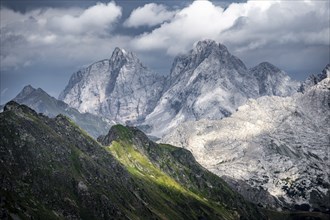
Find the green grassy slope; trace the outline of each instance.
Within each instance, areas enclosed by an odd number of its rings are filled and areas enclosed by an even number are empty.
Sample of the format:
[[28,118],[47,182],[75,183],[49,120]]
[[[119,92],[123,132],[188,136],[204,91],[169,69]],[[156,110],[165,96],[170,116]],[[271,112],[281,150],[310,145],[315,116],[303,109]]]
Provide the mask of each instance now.
[[108,135],[100,138],[99,141],[104,145],[108,145],[106,148],[134,175],[147,180],[164,187],[172,188],[186,195],[188,195],[215,209],[220,211],[224,216],[229,218],[238,216],[242,219],[262,219],[264,217],[254,205],[247,202],[239,195],[235,192],[231,190],[223,180],[217,176],[211,173],[198,164],[190,152],[184,149],[175,147],[170,145],[161,144],[157,144],[149,140],[145,134],[135,128],[125,127],[121,125],[116,125],[111,128]]

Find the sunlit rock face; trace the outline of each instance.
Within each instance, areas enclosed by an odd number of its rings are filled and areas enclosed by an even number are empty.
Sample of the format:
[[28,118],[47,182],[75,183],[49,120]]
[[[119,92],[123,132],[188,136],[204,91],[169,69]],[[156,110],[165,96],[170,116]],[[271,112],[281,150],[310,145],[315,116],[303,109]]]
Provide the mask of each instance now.
[[243,104],[250,98],[255,98],[266,95],[288,96],[297,91],[298,83],[292,81],[287,74],[271,64],[264,62],[251,69],[247,69],[243,62],[238,58],[232,55],[225,46],[214,41],[210,40],[205,40],[196,43],[195,47],[187,54],[178,56],[175,59],[170,73],[169,84],[155,108],[147,117],[145,123],[149,125],[153,128],[152,135],[160,137],[176,127],[181,123],[187,121],[197,121],[203,119],[215,120],[227,117],[236,111],[237,107]]
[[[290,97],[265,96],[255,100],[251,99],[228,118],[221,120],[201,120],[197,122],[190,122],[184,123],[163,138],[162,142],[169,143],[189,149],[201,164],[219,176],[226,176],[228,181],[244,195],[255,202],[267,203],[272,206],[287,206],[306,203],[315,208],[326,210],[329,206],[325,201],[329,201],[329,153],[330,95],[330,80],[329,75],[303,93],[298,93]],[[265,194],[261,194],[259,198],[255,193],[252,198],[249,188],[267,191],[274,198],[265,200]],[[246,183],[249,187],[242,186]]]
[[160,137],[181,123],[187,121],[197,121],[203,119],[219,119],[227,117],[236,111],[237,107],[243,104],[250,98],[255,98],[266,95],[272,95],[285,96],[293,94],[298,89],[298,84],[290,79],[286,73],[269,63],[264,62],[251,69],[247,69],[243,62],[238,58],[232,55],[225,46],[211,40],[198,41],[192,50],[186,54],[177,56],[174,60],[170,73],[168,77],[161,76],[146,68],[133,53],[117,48],[114,51],[110,59],[99,61],[73,74],[67,86],[59,98],[69,105],[83,113],[87,112],[104,117],[118,123],[128,123],[136,125],[143,125],[149,135]]
[[110,59],[97,62],[73,74],[66,88],[61,94],[59,98],[71,106],[77,109],[81,112],[87,112],[105,117],[114,121],[124,123],[129,121],[134,122],[143,120],[146,114],[150,113],[156,104],[162,92],[164,83],[164,77],[156,74],[144,66],[135,55],[122,49],[116,48],[113,53]]

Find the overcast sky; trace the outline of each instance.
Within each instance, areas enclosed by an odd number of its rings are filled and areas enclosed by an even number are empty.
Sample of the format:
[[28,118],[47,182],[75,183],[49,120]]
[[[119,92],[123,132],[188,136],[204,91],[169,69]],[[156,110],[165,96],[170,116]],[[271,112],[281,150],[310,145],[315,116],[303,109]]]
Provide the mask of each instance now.
[[110,58],[114,48],[119,47],[135,52],[143,63],[160,74],[168,74],[173,60],[176,55],[189,51],[197,40],[213,39],[226,45],[231,53],[242,59],[248,67],[252,67],[263,61],[269,61],[285,71],[294,79],[302,80],[312,73],[319,73],[329,61],[330,31],[329,1],[302,0],[236,1],[160,1],[138,0],[113,1],[71,0],[44,1],[30,0],[2,0],[0,12],[1,48],[0,62],[1,80],[1,105],[13,98],[25,85],[30,84],[35,87],[40,87],[55,97],[63,90],[73,72],[98,60]]

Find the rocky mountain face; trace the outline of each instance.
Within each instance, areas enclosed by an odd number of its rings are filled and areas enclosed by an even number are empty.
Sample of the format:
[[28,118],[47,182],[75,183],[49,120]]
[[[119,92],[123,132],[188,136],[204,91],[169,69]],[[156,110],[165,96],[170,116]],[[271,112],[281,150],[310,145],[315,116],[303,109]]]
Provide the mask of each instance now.
[[308,90],[310,88],[317,84],[324,79],[330,77],[330,64],[327,64],[327,65],[323,70],[321,73],[317,74],[313,74],[306,79],[301,85],[299,89],[300,92],[304,92]]
[[255,98],[266,95],[288,96],[297,91],[299,85],[290,79],[288,75],[271,64],[264,62],[249,70],[240,59],[232,55],[225,46],[209,39],[197,43],[189,53],[176,57],[167,80],[144,67],[135,55],[122,49],[116,48],[111,58],[95,63],[88,67],[79,71],[72,76],[69,83],[59,98],[72,107],[77,109],[81,112],[87,112],[105,117],[119,123],[139,125],[150,135],[160,137],[181,123],[187,121],[197,121],[201,119],[209,119],[214,120],[226,117],[236,111],[237,107],[243,104],[250,98]]
[[239,107],[237,112],[233,113],[230,117],[220,120],[201,120],[197,122],[185,122],[163,138],[162,142],[172,144],[186,148],[192,152],[198,162],[209,170],[222,177],[248,199],[256,203],[264,204],[268,206],[298,209],[303,207],[307,210],[311,209],[325,211],[329,211],[330,207],[329,153],[330,139],[329,127],[330,121],[330,79],[328,66],[322,74],[327,73],[327,77],[313,85],[302,93],[297,93],[290,97],[265,96],[255,100],[251,99],[245,104]]
[[83,113],[87,112],[107,118],[117,122],[124,123],[130,122],[135,123],[144,119],[146,115],[152,111],[156,104],[163,90],[164,81],[164,77],[158,75],[145,67],[133,53],[117,48],[116,47],[110,59],[97,62],[73,74],[69,82],[64,91],[60,94],[59,99],[62,100],[72,107],[77,109]]
[[111,122],[100,117],[89,113],[81,113],[67,104],[62,101],[56,99],[47,94],[44,90],[40,89],[41,88],[36,89],[29,85],[23,88],[23,89],[13,100],[21,104],[25,104],[39,113],[42,113],[49,117],[55,117],[60,114],[65,115],[70,118],[94,138],[98,137],[101,134],[105,134],[110,128]]
[[188,121],[197,121],[203,119],[215,120],[227,117],[236,111],[237,107],[245,103],[250,98],[254,98],[266,95],[274,95],[285,96],[290,95],[297,90],[298,84],[292,81],[287,74],[272,65],[268,63],[261,63],[256,67],[248,70],[242,61],[230,53],[225,46],[211,40],[199,41],[194,48],[187,54],[176,57],[174,61],[170,75],[169,86],[163,94],[154,110],[147,117],[145,123],[151,126],[151,134],[160,137],[183,122]]
[[294,81],[284,72],[278,68],[271,64],[267,62],[263,62],[248,71],[257,79],[259,91],[259,96],[288,96],[296,92],[298,88],[298,83]]
[[0,113],[0,186],[1,208],[0,213],[1,219],[263,219],[267,217],[254,205],[248,203],[239,195],[230,189],[225,182],[199,165],[187,150],[167,145],[159,145],[152,142],[139,130],[118,125],[113,127],[107,136],[98,138],[105,145],[103,146],[88,136],[68,118],[62,115],[53,118],[49,118],[36,112],[24,105],[11,101],[4,107],[4,112]]

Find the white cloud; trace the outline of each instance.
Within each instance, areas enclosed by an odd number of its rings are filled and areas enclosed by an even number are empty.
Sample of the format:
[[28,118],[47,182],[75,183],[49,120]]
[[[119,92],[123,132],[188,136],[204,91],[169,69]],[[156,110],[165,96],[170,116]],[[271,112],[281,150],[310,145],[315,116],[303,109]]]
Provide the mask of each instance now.
[[[103,53],[104,56],[109,54],[111,49],[118,45],[112,45],[121,41],[110,31],[122,14],[121,8],[113,2],[106,3],[108,4],[100,3],[86,9],[78,8],[54,9],[56,8],[37,9],[23,13],[18,12],[5,8],[1,8],[1,20],[0,24],[1,30],[1,52],[0,56],[1,64],[1,70],[8,70],[27,66],[44,61],[51,57],[55,60],[62,61],[63,63],[70,62],[67,55],[74,54],[71,59],[80,60],[87,60],[92,56],[98,57],[97,53]],[[111,44],[110,48],[101,47],[101,45],[108,46]],[[105,54],[105,50],[108,50],[108,54]],[[89,52],[84,49],[89,48]],[[96,53],[90,52],[97,51]]]
[[133,47],[139,50],[164,50],[169,54],[174,55],[186,51],[191,48],[194,42],[203,39],[208,38],[213,39],[228,45],[236,51],[241,53],[275,45],[281,46],[297,44],[301,46],[316,45],[329,45],[329,9],[327,1],[251,1],[244,3],[234,3],[230,5],[225,9],[208,1],[194,1],[191,5],[181,10],[169,21],[163,24],[149,33],[145,33],[136,38],[132,43]]
[[114,2],[109,2],[108,4],[100,3],[85,10],[80,14],[78,16],[74,16],[70,14],[67,14],[54,17],[49,21],[50,25],[56,29],[60,30],[64,33],[78,34],[99,32],[103,33],[103,31],[107,31],[111,26],[115,22],[122,16],[121,7],[117,6]]
[[128,19],[124,22],[124,26],[129,27],[149,26],[150,27],[157,25],[169,20],[173,17],[176,12],[174,11],[169,11],[164,5],[152,3],[150,3],[143,6],[144,7],[139,7],[133,10],[131,14]]
[[190,6],[179,11],[171,21],[162,25],[150,33],[146,33],[137,38],[133,43],[137,49],[166,49],[169,54],[176,54],[185,50],[188,46],[191,47],[192,42],[208,36],[215,35],[219,32],[223,24],[216,22],[221,16],[223,9],[215,7],[213,4],[207,1],[195,1]]

